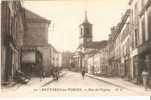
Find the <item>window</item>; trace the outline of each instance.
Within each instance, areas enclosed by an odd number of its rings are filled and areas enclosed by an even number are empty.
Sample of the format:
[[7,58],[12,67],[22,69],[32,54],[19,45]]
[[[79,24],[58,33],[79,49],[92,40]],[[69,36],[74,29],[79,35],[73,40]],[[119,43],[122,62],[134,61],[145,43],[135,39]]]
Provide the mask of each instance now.
[[135,29],[135,43],[134,41],[136,47],[138,44],[138,29]]
[[135,13],[135,18],[137,16],[138,12],[138,5],[137,7],[138,4],[136,2],[135,7],[135,11],[134,9]]
[[89,28],[85,28],[86,34],[89,35]]
[[142,41],[144,44],[145,40],[145,17],[143,15],[141,23],[142,33],[141,31],[142,35]]
[[83,27],[80,27],[80,35],[83,36]]

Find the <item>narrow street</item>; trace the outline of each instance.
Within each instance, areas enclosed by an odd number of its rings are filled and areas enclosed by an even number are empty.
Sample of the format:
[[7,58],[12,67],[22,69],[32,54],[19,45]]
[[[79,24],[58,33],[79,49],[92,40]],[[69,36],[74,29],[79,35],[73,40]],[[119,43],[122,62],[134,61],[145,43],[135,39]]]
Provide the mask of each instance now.
[[[102,95],[139,95],[136,93],[134,93],[130,91],[120,87],[115,86],[111,84],[108,84],[102,81],[91,78],[86,76],[83,80],[81,74],[82,73],[78,73],[67,71],[66,71],[63,77],[58,80],[59,81],[55,81],[51,84],[48,84],[42,87],[43,88],[47,89],[49,88],[54,89],[52,88],[64,89],[65,92],[57,91],[58,92],[58,95],[95,95],[93,96],[97,95],[95,96]],[[73,90],[67,90],[66,92],[66,89],[76,89],[75,91]],[[52,91],[49,93],[55,93],[56,91]],[[42,92],[45,93],[47,92]],[[72,91],[72,94],[71,93]],[[68,94],[69,93],[71,94]]]
[[86,76],[84,80],[82,78],[80,73],[78,73],[67,71],[63,71],[63,73],[60,79],[55,81],[50,78],[47,78],[40,82],[39,79],[32,79],[31,82],[26,85],[18,86],[16,87],[19,87],[13,90],[13,89],[9,91],[8,92],[9,88],[8,90],[7,88],[7,94],[5,90],[5,92],[7,96],[20,96],[24,95],[30,96],[34,95],[43,96],[80,96],[92,96],[109,95],[141,95],[137,93],[135,93],[124,88],[118,87],[111,84],[108,84],[102,81],[91,78]]

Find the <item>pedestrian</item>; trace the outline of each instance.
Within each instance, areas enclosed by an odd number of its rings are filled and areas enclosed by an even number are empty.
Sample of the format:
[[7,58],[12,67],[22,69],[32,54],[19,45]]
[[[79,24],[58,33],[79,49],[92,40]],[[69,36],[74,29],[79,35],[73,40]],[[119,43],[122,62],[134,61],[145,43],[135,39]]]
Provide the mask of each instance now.
[[44,71],[40,70],[40,81],[42,81],[43,77],[43,72]]
[[55,77],[54,68],[51,68],[50,71],[50,73],[54,81]]
[[85,70],[82,70],[81,75],[82,73],[82,78],[84,79],[85,74]]
[[143,84],[145,88],[146,91],[148,88],[148,84],[149,72],[148,73],[147,69],[144,69],[143,73],[142,71]]
[[55,75],[57,81],[59,78],[59,69],[57,67],[55,70]]
[[42,74],[43,75],[43,79],[45,79],[46,76],[46,72],[44,70]]
[[42,64],[40,64],[39,67],[40,79],[41,82],[43,78],[44,79],[45,76],[44,75],[45,72],[44,72]]

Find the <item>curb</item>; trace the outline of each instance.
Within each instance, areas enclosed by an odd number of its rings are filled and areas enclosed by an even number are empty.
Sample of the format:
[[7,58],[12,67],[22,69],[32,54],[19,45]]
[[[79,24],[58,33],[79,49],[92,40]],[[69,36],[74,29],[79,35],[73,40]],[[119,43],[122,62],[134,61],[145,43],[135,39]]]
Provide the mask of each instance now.
[[91,75],[87,74],[85,75],[91,78],[96,79],[100,81],[103,81],[105,83],[116,86],[117,87],[124,88],[125,89],[129,89],[120,85],[115,84],[111,82],[107,81],[104,80]]
[[[133,89],[128,88],[118,84],[116,84],[112,82],[107,81],[99,78],[99,77],[96,76],[96,78],[94,75],[86,74],[86,76],[87,76],[94,79],[101,81],[108,84],[114,85],[114,86],[126,89],[130,91],[132,91],[139,94],[142,94],[142,92],[138,91],[136,91]],[[147,95],[148,95],[148,94],[147,93]]]
[[[56,80],[53,79],[52,77],[52,79],[44,84],[40,85],[40,89],[41,88],[48,85]],[[61,73],[59,77],[60,78],[64,76],[65,74],[66,73]]]

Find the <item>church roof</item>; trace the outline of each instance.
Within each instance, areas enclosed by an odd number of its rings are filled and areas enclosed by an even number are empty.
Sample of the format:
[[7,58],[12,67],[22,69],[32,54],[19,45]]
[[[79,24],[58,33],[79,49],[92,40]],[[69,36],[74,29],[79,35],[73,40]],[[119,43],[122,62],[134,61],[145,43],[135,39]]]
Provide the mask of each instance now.
[[85,48],[89,48],[92,49],[90,48],[95,49],[100,49],[104,48],[107,44],[107,41],[105,40],[101,41],[96,41],[88,43],[85,47]]
[[79,45],[78,49],[79,48],[83,48],[81,47],[88,49],[99,49],[97,50],[104,48],[107,44],[107,40],[102,40],[104,41],[97,41],[91,42],[85,45]]

